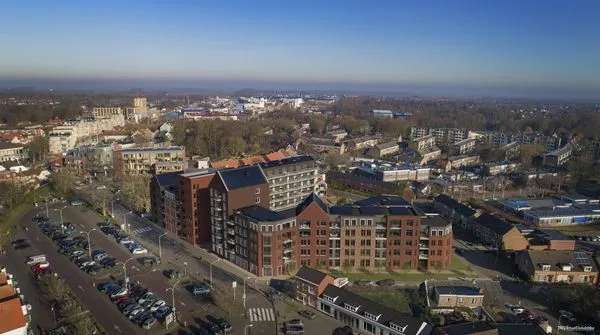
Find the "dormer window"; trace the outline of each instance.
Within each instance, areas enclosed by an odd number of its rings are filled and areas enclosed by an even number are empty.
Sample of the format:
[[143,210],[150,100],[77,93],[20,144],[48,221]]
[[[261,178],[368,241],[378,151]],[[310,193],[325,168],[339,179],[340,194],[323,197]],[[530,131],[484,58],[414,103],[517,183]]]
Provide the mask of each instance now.
[[401,333],[404,333],[408,325],[400,325],[393,322],[390,322],[390,328]]
[[592,266],[586,265],[588,266],[584,266],[583,268],[584,272],[591,272],[592,270]]
[[548,264],[542,264],[542,270],[545,271],[550,271],[551,266]]
[[365,312],[364,314],[366,318],[367,318],[373,321],[377,321],[381,316],[381,314],[376,315],[368,312]]
[[360,307],[359,305],[357,306],[347,303],[344,303],[344,308],[353,312],[357,312]]
[[324,296],[325,300],[332,303],[336,303],[335,302],[337,298],[338,297],[333,297],[325,295]]
[[570,264],[562,264],[561,266],[561,270],[567,272],[573,271],[572,270],[572,265]]

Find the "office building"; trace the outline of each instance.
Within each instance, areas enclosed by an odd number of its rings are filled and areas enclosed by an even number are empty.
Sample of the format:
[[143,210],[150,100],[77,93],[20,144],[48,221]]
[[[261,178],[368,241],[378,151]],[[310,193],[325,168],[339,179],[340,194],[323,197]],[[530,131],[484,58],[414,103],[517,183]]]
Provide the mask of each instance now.
[[8,142],[0,142],[0,162],[23,161],[29,157],[28,151],[24,145],[19,144],[15,144]]
[[117,178],[130,175],[140,175],[159,174],[171,172],[183,171],[186,167],[185,152],[185,148],[180,146],[174,146],[170,147],[145,147],[123,148],[113,151],[113,165],[114,173]]

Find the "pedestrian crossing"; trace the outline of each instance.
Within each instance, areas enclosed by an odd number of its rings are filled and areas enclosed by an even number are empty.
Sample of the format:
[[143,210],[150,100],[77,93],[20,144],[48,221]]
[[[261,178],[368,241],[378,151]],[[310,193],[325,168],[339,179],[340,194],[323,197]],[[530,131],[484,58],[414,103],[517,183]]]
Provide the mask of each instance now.
[[132,230],[133,233],[136,234],[141,234],[152,231],[153,229],[153,228],[149,226],[146,226]]
[[271,321],[275,321],[275,317],[274,312],[272,308],[249,308],[248,311],[248,315],[251,323],[252,322]]

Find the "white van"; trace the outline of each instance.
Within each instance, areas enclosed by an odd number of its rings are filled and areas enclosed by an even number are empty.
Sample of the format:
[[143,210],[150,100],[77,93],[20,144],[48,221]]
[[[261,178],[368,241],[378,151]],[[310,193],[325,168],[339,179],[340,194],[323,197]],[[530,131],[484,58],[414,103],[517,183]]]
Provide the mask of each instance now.
[[28,256],[27,263],[29,265],[33,265],[46,262],[46,256],[43,254],[39,255]]

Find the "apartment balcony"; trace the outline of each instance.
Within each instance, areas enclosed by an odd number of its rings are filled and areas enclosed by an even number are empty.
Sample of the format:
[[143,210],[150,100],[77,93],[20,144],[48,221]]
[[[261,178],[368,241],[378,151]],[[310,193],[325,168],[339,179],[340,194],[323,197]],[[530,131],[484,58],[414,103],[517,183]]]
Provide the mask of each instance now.
[[235,230],[233,229],[227,229],[226,231],[228,235],[230,235],[235,236]]
[[384,230],[386,229],[386,226],[377,224],[375,228],[377,229]]
[[289,245],[292,244],[293,240],[292,242],[292,239],[287,239],[283,241],[284,246],[285,245]]
[[226,242],[229,246],[234,246],[236,245],[236,241],[233,239],[227,239]]
[[421,235],[420,238],[420,240],[429,240],[429,237],[427,236]]
[[230,227],[235,227],[235,221],[227,220],[226,223],[227,226]]
[[301,224],[299,227],[300,230],[310,230],[310,226],[306,224]]
[[422,250],[427,250],[429,249],[428,246],[429,248],[428,244],[421,244],[423,243],[419,244],[419,249]]
[[291,255],[293,251],[293,249],[291,248],[284,248],[283,250],[283,254],[286,255]]
[[340,224],[333,224],[335,225],[331,225],[330,228],[331,229],[340,229]]
[[420,253],[419,256],[419,260],[426,260],[428,259],[428,255],[426,254]]

